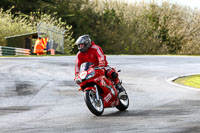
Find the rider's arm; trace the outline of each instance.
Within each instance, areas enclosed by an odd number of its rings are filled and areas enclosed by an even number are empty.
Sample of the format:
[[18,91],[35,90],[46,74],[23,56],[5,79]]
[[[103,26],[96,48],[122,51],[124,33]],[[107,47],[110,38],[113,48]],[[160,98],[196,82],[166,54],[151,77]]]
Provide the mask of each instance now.
[[80,70],[80,66],[82,62],[82,61],[80,57],[80,52],[79,52],[76,57],[75,68],[75,77],[76,77]]
[[95,47],[96,51],[96,54],[98,59],[99,65],[97,66],[103,67],[107,66],[108,63],[107,62],[106,57],[103,52],[101,48],[102,47],[100,47],[96,45],[92,47]]

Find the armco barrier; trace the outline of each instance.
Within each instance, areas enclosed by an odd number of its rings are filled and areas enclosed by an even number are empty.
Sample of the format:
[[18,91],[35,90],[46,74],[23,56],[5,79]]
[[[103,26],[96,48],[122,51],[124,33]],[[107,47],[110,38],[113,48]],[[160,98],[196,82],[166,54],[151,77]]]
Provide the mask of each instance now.
[[14,55],[12,56],[17,55],[30,55],[30,50],[28,49],[19,48],[11,47],[0,46],[0,56],[7,56]]

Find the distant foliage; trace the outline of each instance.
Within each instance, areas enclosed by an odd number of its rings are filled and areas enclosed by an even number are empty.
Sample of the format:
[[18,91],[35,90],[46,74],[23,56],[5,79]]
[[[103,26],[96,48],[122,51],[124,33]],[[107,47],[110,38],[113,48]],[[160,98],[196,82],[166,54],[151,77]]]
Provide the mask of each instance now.
[[[34,4],[29,7],[27,5],[23,10],[21,3],[17,0],[10,0],[8,5],[0,3],[0,7],[8,8],[13,4],[18,7],[15,11],[21,11],[22,13],[12,15],[9,10],[5,12],[1,11],[0,17],[1,22],[6,26],[0,27],[0,44],[4,44],[4,39],[5,35],[12,35],[15,33],[24,33],[35,30],[35,24],[41,21],[49,22],[57,26],[67,29],[65,47],[66,54],[75,54],[77,51],[77,47],[74,47],[74,42],[73,38],[77,38],[81,35],[86,34],[90,34],[93,41],[97,44],[101,46],[106,54],[181,54],[200,55],[200,11],[192,9],[175,4],[171,4],[165,1],[158,5],[158,4],[153,1],[151,3],[139,2],[141,3],[128,4],[124,2],[119,2],[115,0],[40,0],[36,0],[36,3],[42,3],[40,4]],[[27,0],[23,0],[24,3],[31,3]],[[30,13],[31,7],[31,6],[34,13]],[[7,25],[11,26],[6,30]],[[3,0],[4,3],[7,0]]]
[[[200,46],[199,42],[200,38],[200,12],[197,10],[193,10],[186,7],[180,6],[176,4],[171,4],[168,2],[164,2],[160,5],[153,2],[148,4],[144,2],[132,4],[128,4],[123,2],[118,2],[110,0],[97,0],[93,1],[83,0],[78,0],[73,2],[66,7],[66,3],[61,5],[62,9],[67,8],[65,11],[69,10],[69,7],[73,7],[73,13],[66,12],[64,19],[71,25],[74,32],[74,39],[83,34],[90,34],[92,38],[97,44],[101,46],[106,54],[200,54]],[[57,14],[61,16],[65,14],[62,14],[61,12]],[[76,53],[76,49],[74,49],[72,53]],[[81,2],[81,4],[77,4]]]
[[1,45],[5,46],[6,42],[5,43],[5,38],[6,36],[10,36],[26,33],[28,33],[33,31],[33,28],[29,22],[26,17],[21,16],[21,15],[17,17],[13,17],[15,16],[9,12],[12,10],[8,10],[4,12],[3,9],[0,9],[0,26],[1,24],[0,29],[0,45]]
[[109,43],[106,48],[110,47],[111,51],[116,51],[113,53],[130,54],[196,54],[200,54],[200,10],[194,10],[174,4],[170,4],[169,2],[164,2],[160,5],[153,3],[148,4],[143,2],[129,5],[125,3],[109,2],[110,7],[108,8],[111,10],[115,10],[116,14],[111,16],[115,18],[120,18],[120,22],[116,23],[117,25],[116,30],[118,30],[118,36],[113,36],[113,40],[118,39],[118,43],[116,40],[115,44]]

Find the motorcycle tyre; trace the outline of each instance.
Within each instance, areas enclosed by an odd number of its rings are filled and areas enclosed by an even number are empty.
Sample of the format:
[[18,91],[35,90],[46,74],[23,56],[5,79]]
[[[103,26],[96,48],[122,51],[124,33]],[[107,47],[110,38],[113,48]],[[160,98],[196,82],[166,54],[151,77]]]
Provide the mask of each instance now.
[[[125,111],[129,107],[129,98],[128,95],[127,95],[128,104],[127,105],[125,105],[121,102],[121,100],[119,99],[120,104],[117,106],[116,107],[119,111]],[[127,93],[126,93],[127,94]]]
[[103,101],[101,96],[98,97],[101,99],[99,99],[103,105],[102,104],[103,107],[102,111],[100,111],[96,110],[94,106],[92,104],[90,98],[90,92],[93,90],[86,90],[85,93],[84,97],[85,101],[86,104],[89,109],[93,114],[97,116],[101,116],[104,111],[104,106]]

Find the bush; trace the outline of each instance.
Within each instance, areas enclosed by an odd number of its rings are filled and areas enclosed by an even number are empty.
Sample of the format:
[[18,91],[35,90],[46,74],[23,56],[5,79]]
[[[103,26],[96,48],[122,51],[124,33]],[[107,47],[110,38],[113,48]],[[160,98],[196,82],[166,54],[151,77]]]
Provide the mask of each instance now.
[[5,46],[6,44],[5,37],[10,36],[16,35],[18,34],[29,33],[33,31],[33,28],[27,19],[28,18],[21,15],[17,16],[19,17],[13,17],[15,16],[11,14],[11,9],[4,12],[3,9],[0,9],[0,26],[1,24],[0,29],[0,45]]

